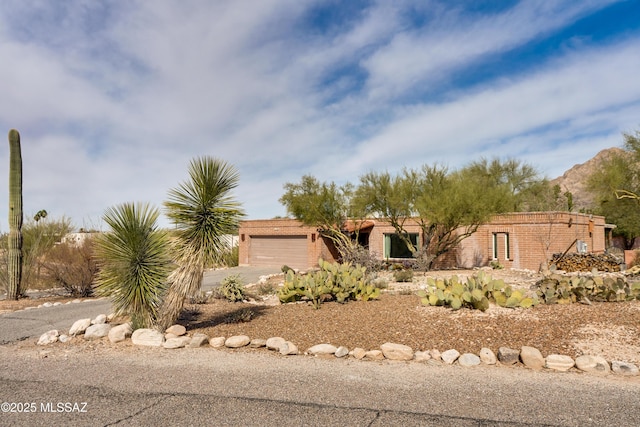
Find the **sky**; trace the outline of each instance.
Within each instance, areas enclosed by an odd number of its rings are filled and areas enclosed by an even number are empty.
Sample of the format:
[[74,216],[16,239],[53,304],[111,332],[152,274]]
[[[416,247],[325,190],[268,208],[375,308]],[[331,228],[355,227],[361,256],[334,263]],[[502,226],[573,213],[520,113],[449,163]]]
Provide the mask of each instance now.
[[[212,156],[236,166],[241,178],[233,194],[246,211],[246,219],[264,219],[287,215],[279,200],[285,183],[297,183],[307,173],[324,182],[355,183],[365,174],[438,164],[455,169],[482,158],[514,158],[535,167],[542,177],[554,178],[606,148],[623,146],[623,135],[640,129],[640,1],[590,0],[390,0],[386,1],[292,0],[109,0],[3,0],[0,4],[0,129],[5,136],[12,127],[20,131],[22,142],[24,217],[30,217],[43,208],[51,218],[68,217],[77,228],[105,229],[101,218],[108,208],[127,202],[146,202],[161,209],[169,191],[188,179],[189,161],[200,156]],[[0,151],[0,189],[8,187],[9,149],[6,141]],[[0,232],[7,232],[8,192],[0,190]],[[163,215],[160,226],[168,225]]]

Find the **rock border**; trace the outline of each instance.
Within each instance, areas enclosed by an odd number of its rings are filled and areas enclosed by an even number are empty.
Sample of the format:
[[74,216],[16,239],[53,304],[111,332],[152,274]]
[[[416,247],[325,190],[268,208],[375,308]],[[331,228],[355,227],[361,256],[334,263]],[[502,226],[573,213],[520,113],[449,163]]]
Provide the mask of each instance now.
[[138,329],[134,331],[129,323],[114,325],[106,323],[114,317],[101,314],[92,319],[79,319],[71,325],[68,334],[62,334],[57,330],[50,330],[40,336],[37,345],[50,345],[56,342],[67,342],[71,337],[83,335],[84,339],[101,339],[106,336],[113,344],[125,341],[129,337],[134,345],[169,349],[209,347],[217,349],[262,348],[280,353],[285,356],[302,354],[315,357],[340,358],[350,357],[356,360],[421,362],[432,364],[456,365],[469,368],[480,365],[493,366],[520,366],[539,371],[566,372],[572,370],[598,375],[616,374],[622,376],[640,376],[640,370],[636,364],[617,360],[608,361],[598,355],[583,355],[574,359],[568,355],[551,354],[544,357],[538,349],[524,345],[520,350],[500,346],[497,355],[489,348],[482,348],[478,354],[469,353],[461,354],[454,348],[441,352],[437,349],[417,351],[406,345],[388,342],[381,345],[379,349],[347,348],[326,343],[316,344],[302,353],[295,344],[281,337],[271,337],[267,339],[251,338],[245,335],[226,337],[210,337],[199,332],[189,336],[184,325],[173,325],[163,333],[153,329]]

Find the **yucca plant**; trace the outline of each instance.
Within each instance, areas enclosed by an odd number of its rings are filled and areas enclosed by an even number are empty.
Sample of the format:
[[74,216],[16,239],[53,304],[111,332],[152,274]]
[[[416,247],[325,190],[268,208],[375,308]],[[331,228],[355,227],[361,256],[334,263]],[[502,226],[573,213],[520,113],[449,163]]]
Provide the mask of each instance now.
[[145,204],[126,203],[107,210],[103,218],[111,230],[97,237],[95,247],[97,259],[101,267],[96,280],[96,294],[110,298],[116,315],[129,315],[134,328],[151,327],[156,323],[157,315],[167,284],[167,279],[172,267],[167,232],[157,228],[156,224],[160,211]]
[[222,264],[228,246],[222,237],[226,234],[235,233],[240,219],[244,214],[239,203],[233,198],[231,191],[238,186],[239,174],[233,166],[219,159],[207,156],[202,156],[191,161],[189,169],[189,180],[180,184],[177,188],[170,190],[168,200],[164,203],[166,214],[176,228],[172,243],[175,261],[178,266],[169,276],[169,288],[163,303],[159,324],[160,329],[166,329],[176,321],[183,307],[186,298],[197,294],[200,290],[204,271],[207,267]]

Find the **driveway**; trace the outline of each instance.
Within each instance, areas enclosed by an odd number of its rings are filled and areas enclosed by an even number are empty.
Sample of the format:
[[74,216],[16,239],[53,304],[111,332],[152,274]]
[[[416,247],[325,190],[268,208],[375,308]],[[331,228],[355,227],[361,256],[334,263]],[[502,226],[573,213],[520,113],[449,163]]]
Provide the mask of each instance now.
[[262,276],[265,276],[282,273],[281,268],[276,266],[268,267],[240,266],[241,267],[236,267],[214,270],[210,270],[206,272],[203,278],[203,283],[202,287],[205,292],[219,285],[223,279],[229,276],[238,275],[244,285],[253,284],[258,282]]

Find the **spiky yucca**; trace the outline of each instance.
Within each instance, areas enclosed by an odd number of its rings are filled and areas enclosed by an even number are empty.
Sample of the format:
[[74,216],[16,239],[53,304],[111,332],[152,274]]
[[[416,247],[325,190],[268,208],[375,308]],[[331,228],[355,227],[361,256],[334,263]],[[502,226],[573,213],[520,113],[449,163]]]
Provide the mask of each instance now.
[[185,298],[196,295],[201,287],[204,269],[210,266],[220,264],[227,249],[223,236],[230,233],[235,233],[240,219],[244,214],[239,203],[232,196],[231,191],[238,186],[239,174],[233,166],[219,159],[207,156],[192,159],[189,169],[189,180],[180,184],[177,188],[170,190],[165,206],[166,214],[176,227],[175,236],[172,240],[173,251],[178,267],[169,276],[169,287],[163,303],[158,326],[164,330],[176,321],[184,305]]
[[131,319],[134,328],[155,326],[158,312],[167,283],[167,277],[172,267],[169,249],[168,233],[157,228],[156,224],[160,211],[145,204],[126,203],[107,210],[103,218],[112,230],[96,238],[96,256],[101,267],[96,280],[96,294],[111,298],[115,313],[119,315],[128,315]]

